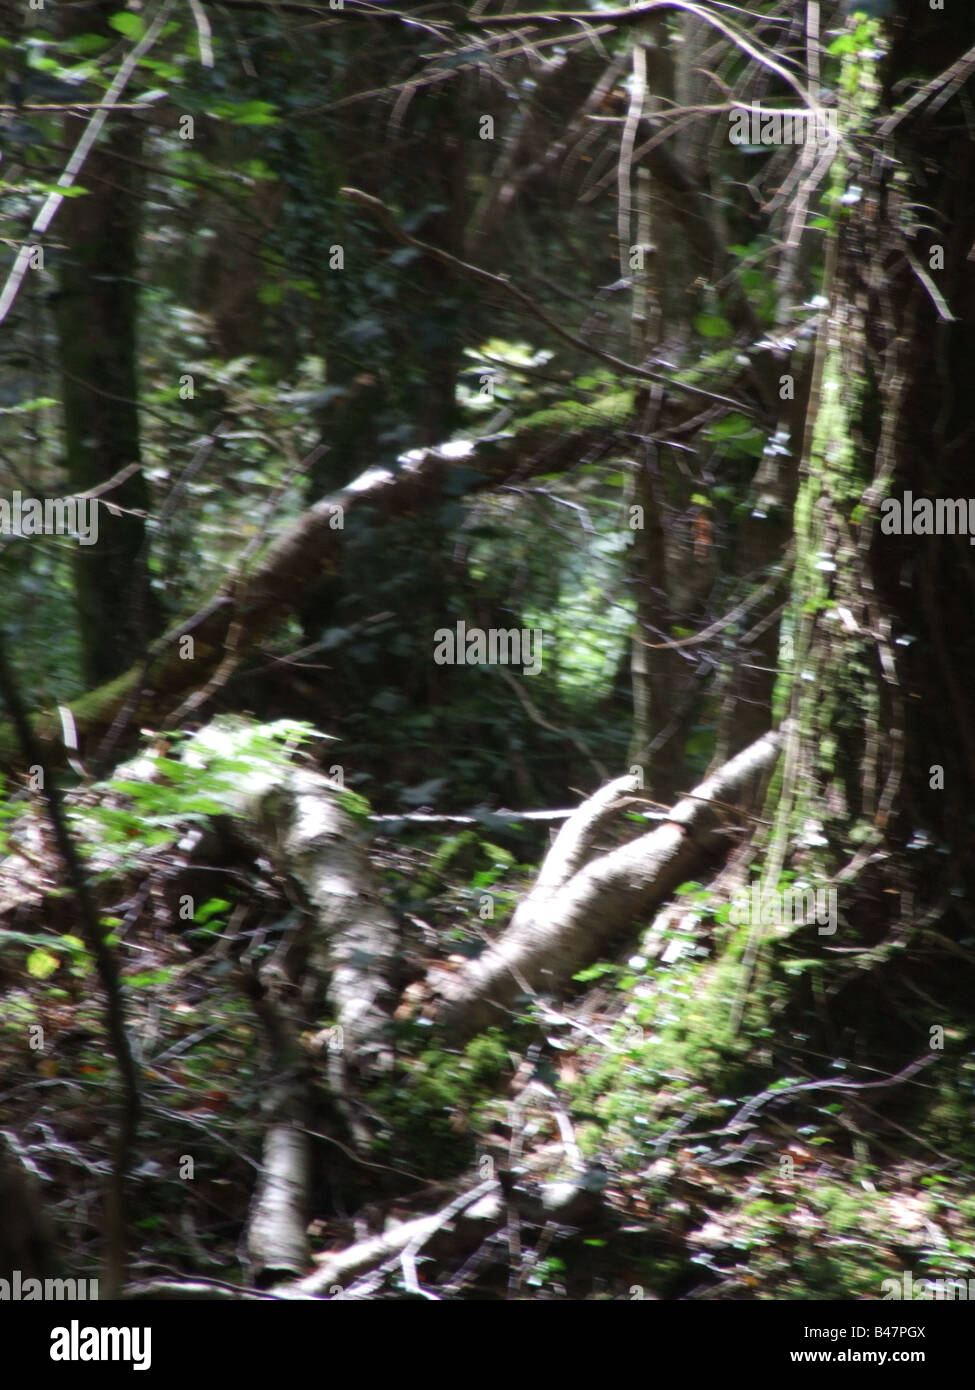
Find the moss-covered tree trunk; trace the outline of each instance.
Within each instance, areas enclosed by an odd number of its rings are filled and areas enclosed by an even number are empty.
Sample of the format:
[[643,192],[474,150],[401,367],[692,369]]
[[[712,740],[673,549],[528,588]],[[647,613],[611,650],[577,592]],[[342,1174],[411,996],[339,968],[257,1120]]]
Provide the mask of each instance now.
[[[975,651],[971,614],[975,589],[975,555],[968,529],[972,442],[975,437],[975,205],[970,194],[974,143],[964,104],[962,58],[975,39],[972,10],[931,11],[925,0],[875,32],[872,48],[849,60],[842,98],[847,139],[834,168],[835,226],[829,258],[829,308],[823,330],[795,517],[796,572],[780,657],[779,713],[795,715],[795,732],[787,738],[765,882],[773,888],[786,861],[837,889],[838,931],[814,945],[835,983],[818,1002],[835,1044],[840,1022],[862,1047],[869,1036],[912,1058],[928,1047],[928,1029],[971,1015],[958,942],[970,932],[972,803],[975,798],[975,732],[972,721]],[[921,534],[913,499],[964,499],[964,534]],[[860,955],[859,1014],[843,1016],[843,958],[836,948]]]

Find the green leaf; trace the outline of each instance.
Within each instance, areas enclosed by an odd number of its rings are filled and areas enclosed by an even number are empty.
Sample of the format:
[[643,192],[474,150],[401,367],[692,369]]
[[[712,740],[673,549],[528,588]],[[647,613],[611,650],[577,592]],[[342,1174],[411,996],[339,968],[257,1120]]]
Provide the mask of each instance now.
[[51,397],[37,397],[32,399],[23,401],[14,406],[0,409],[0,414],[24,413],[59,405],[58,399]]
[[144,19],[137,15],[128,11],[122,11],[108,18],[108,25],[122,35],[135,43],[142,38],[146,28]]
[[599,963],[578,972],[572,977],[575,982],[582,983],[587,983],[605,976],[613,972],[615,968],[612,964],[606,963]]
[[147,57],[142,58],[139,65],[152,73],[158,78],[165,81],[179,81],[182,77],[182,70],[168,61]]
[[50,936],[46,935],[27,933],[11,930],[1,930],[0,935],[0,942],[15,942],[19,944],[46,947],[50,940]]
[[157,984],[165,983],[172,977],[172,968],[160,968],[129,977],[126,982],[129,987],[135,989],[145,988]]
[[40,948],[31,952],[27,959],[27,970],[32,977],[38,979],[45,979],[55,972],[60,966],[60,959],[45,949]]
[[733,331],[732,326],[726,319],[718,315],[704,313],[696,316],[693,321],[695,330],[704,337],[711,338],[726,337],[731,335]]
[[110,41],[105,35],[91,33],[76,36],[63,44],[63,51],[80,55],[92,54],[101,51],[109,45]]
[[858,47],[853,34],[844,33],[832,42],[826,50],[829,55],[838,56],[856,52]]
[[64,187],[56,183],[48,183],[34,182],[31,187],[32,192],[48,195],[55,194],[63,198],[74,198],[88,195],[89,189],[76,184],[69,187]]
[[228,900],[213,898],[198,908],[193,917],[193,921],[200,924],[206,923],[211,918],[223,912],[231,906]]
[[213,110],[218,117],[240,125],[269,125],[277,122],[276,107],[271,103],[257,100],[238,102],[219,102]]

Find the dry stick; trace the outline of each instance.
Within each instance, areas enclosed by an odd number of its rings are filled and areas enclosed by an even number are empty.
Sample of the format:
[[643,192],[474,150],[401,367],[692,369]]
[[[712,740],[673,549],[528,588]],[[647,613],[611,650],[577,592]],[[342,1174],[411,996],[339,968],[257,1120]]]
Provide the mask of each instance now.
[[116,746],[130,724],[142,697],[148,689],[153,666],[166,650],[202,624],[219,609],[234,602],[230,594],[220,593],[189,619],[180,621],[152,645],[145,657],[131,692],[118,710],[90,766],[90,774],[96,778],[107,767]]
[[96,486],[74,495],[76,499],[81,500],[92,499],[96,500],[100,498],[106,493],[120,487],[134,474],[141,470],[141,464],[133,463],[125,466],[108,479]]
[[592,753],[582,740],[571,731],[564,730],[546,720],[532,702],[518,681],[503,667],[499,666],[497,670],[499,675],[512,689],[525,709],[530,719],[541,727],[570,741],[573,745],[592,766],[601,780],[608,780],[610,774],[607,769]]
[[441,249],[411,236],[396,222],[389,208],[381,200],[355,188],[345,187],[340,190],[343,197],[363,208],[397,240],[434,258],[464,275],[501,290],[563,341],[577,350],[606,363],[623,373],[659,383],[677,390],[715,402],[751,417],[756,413],[752,407],[740,401],[685,383],[665,374],[632,364],[583,340],[559,325],[524,292],[505,277],[496,275],[464,261]]
[[137,1070],[126,1030],[123,994],[116,958],[107,943],[99,919],[97,907],[89,891],[77,850],[69,831],[60,795],[36,740],[7,657],[4,635],[0,632],[0,689],[27,763],[40,771],[42,792],[66,878],[76,900],[82,935],[93,957],[106,998],[105,1013],[110,1042],[122,1080],[123,1096],[111,1176],[106,1186],[106,1262],[109,1297],[119,1297],[124,1283],[126,1258],[125,1181],[138,1126],[140,1100]]
[[[240,623],[234,622],[229,628],[225,642],[226,654],[219,667],[204,687],[193,692],[165,717],[166,728],[176,728],[224,687],[239,667],[244,655],[239,646],[243,631]],[[235,594],[253,556],[266,539],[266,526],[279,502],[289,488],[293,478],[300,471],[312,466],[330,447],[320,443],[294,468],[268,501],[261,522],[254,537],[244,551],[234,572],[226,582],[225,587],[231,595]]]
[[458,1214],[495,1190],[498,1181],[492,1178],[483,1181],[470,1191],[462,1192],[437,1214],[436,1223],[417,1232],[403,1249],[399,1257],[407,1287],[429,1299],[436,1300],[437,1296],[420,1286],[416,1274],[416,1257],[422,1248],[435,1233],[446,1225]]
[[[155,642],[146,655],[138,677],[98,749],[92,768],[93,776],[108,766],[117,744],[128,728],[143,696],[149,687],[151,672],[156,660],[170,647],[200,625],[217,610],[234,602],[237,585],[255,549],[266,537],[261,527],[256,537],[245,550],[235,573],[227,578],[220,593],[187,621],[180,622]],[[163,728],[177,728],[190,711],[198,707],[228,680],[241,660],[232,646],[219,670],[202,692],[195,692],[163,721]],[[206,436],[160,513],[159,526],[164,526],[176,503],[224,430],[222,421],[211,434]],[[272,510],[290,482],[297,468],[275,493],[268,505],[268,511]],[[317,446],[298,467],[310,466],[325,450],[325,446]],[[228,646],[240,639],[240,628],[235,623],[228,638]]]
[[[380,97],[386,98],[396,92],[404,93],[431,87],[437,83],[448,81],[460,74],[483,66],[481,59],[472,57],[471,61],[450,69],[428,71],[422,78],[412,77],[402,82],[357,92],[338,100],[302,110],[303,119],[324,111],[331,112],[363,100]],[[534,41],[532,48],[533,52],[542,48],[557,46],[563,48],[582,41],[590,36],[588,31],[582,34],[562,35],[549,39]],[[524,51],[524,45],[520,43],[517,47],[503,50],[491,55],[494,67],[510,57],[520,57]],[[610,25],[591,29],[591,34],[597,36],[613,32]]]
[[678,10],[698,18],[716,30],[759,64],[774,72],[792,88],[808,107],[816,109],[820,104],[809,90],[783,64],[779,63],[771,50],[761,47],[733,24],[691,0],[645,0],[622,9],[584,12],[572,11],[548,11],[482,16],[473,21],[482,26],[495,28],[515,24],[591,24],[595,18],[603,25],[637,23],[660,10]]
[[[97,776],[108,765],[120,738],[124,734],[147,687],[152,664],[152,651],[143,664],[139,678],[102,741],[92,763],[93,775]],[[157,531],[162,533],[185,491],[226,429],[226,423],[222,420],[211,433],[204,436],[193,457],[162,507],[157,522]],[[149,574],[150,533],[146,530],[136,561],[136,570],[139,578],[132,604],[134,626],[139,638],[140,646],[145,646],[146,610],[150,583]]]
[[[708,626],[700,632],[690,637],[682,639],[667,639],[661,643],[650,643],[639,637],[635,639],[649,649],[678,649],[699,644],[711,636],[721,631],[766,597],[783,581],[784,571],[775,574],[738,605],[725,615]],[[790,543],[783,561],[784,566],[792,560],[793,545]]]
[[[152,47],[160,35],[174,0],[164,0],[144,35],[125,57],[101,105],[93,114],[56,184],[57,190],[67,190],[72,188],[113,107],[117,102],[141,59]],[[21,246],[0,296],[0,323],[5,318],[16,298],[30,266],[35,244],[28,240]],[[62,191],[53,191],[45,200],[28,232],[28,238],[40,238],[46,233],[65,195]]]
[[948,86],[948,97],[952,96],[959,86],[967,80],[975,67],[975,46],[943,72],[930,80],[884,120],[877,133],[883,139],[889,138],[900,122],[930,98]]
[[779,1089],[769,1088],[743,1105],[729,1123],[717,1133],[727,1133],[737,1131],[760,1108],[772,1101],[778,1101],[801,1091],[805,1092],[814,1089],[851,1090],[859,1092],[869,1089],[880,1089],[903,1083],[938,1059],[938,1054],[932,1053],[917,1059],[896,1074],[871,1082],[855,1082],[839,1079],[824,1079],[794,1084]]

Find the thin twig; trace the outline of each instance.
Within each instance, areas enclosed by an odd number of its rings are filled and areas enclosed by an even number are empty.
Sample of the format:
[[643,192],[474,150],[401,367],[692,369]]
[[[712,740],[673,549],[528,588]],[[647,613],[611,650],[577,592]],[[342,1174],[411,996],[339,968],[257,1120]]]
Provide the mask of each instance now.
[[751,417],[756,413],[747,403],[697,387],[671,376],[630,363],[583,340],[557,323],[532,299],[506,277],[496,275],[464,261],[441,249],[411,236],[397,223],[390,209],[381,200],[358,189],[346,187],[340,190],[343,197],[363,208],[400,242],[433,257],[464,275],[501,290],[563,341],[577,350],[606,363],[622,373],[662,384],[666,387],[715,402]]

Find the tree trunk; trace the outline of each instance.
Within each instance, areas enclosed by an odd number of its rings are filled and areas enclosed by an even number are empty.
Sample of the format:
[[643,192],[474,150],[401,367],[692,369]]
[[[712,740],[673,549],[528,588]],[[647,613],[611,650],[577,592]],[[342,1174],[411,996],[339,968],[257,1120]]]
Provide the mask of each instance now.
[[[142,151],[139,122],[120,119],[110,124],[84,166],[81,182],[87,194],[65,200],[59,215],[58,234],[65,247],[57,261],[59,287],[54,302],[62,385],[66,466],[71,493],[89,491],[140,459],[136,332],[138,297],[137,241],[141,209],[141,179],[133,163]],[[144,517],[150,503],[144,476],[138,471],[107,496],[125,511],[115,516],[103,505],[97,507],[98,544],[75,547],[75,579],[84,679],[92,687],[125,671],[159,629],[159,614],[148,580]],[[65,32],[90,32],[98,23],[87,9],[64,17]],[[67,139],[73,146],[84,124],[77,116],[67,115],[64,124]],[[115,13],[116,4],[100,5],[99,19]]]

